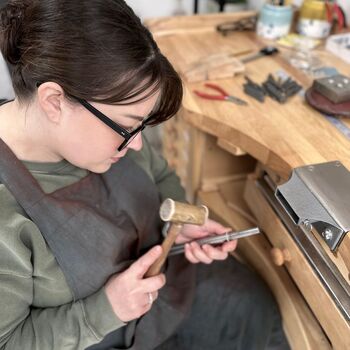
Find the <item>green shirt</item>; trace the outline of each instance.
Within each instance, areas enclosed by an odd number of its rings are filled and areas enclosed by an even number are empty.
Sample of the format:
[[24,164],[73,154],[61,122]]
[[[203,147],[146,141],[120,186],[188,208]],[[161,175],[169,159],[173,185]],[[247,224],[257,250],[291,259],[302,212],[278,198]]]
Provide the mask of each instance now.
[[[54,349],[80,350],[99,342],[109,333],[125,325],[114,313],[103,288],[91,295],[74,303],[72,293],[58,264],[37,226],[25,216],[22,209],[4,185],[0,184],[0,350],[37,349],[47,350]],[[168,169],[166,161],[153,151],[145,138],[143,149],[139,152],[129,151],[126,156],[135,160],[145,171],[158,187],[161,200],[170,197],[176,200],[184,201],[185,195],[176,175]],[[45,191],[49,193],[73,183],[87,175],[87,171],[76,167],[64,160],[57,163],[41,163],[23,162]]]

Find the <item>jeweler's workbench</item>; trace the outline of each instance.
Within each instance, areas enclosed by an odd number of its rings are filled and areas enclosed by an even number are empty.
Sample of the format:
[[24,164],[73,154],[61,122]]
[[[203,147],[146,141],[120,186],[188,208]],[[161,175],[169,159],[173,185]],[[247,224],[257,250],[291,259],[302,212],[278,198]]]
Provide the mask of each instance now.
[[[203,99],[194,94],[193,90],[203,90],[203,82],[191,83],[184,81],[185,95],[181,112],[164,126],[164,152],[169,162],[177,171],[190,195],[190,200],[199,201],[208,206],[212,215],[237,230],[247,229],[256,223],[265,234],[241,239],[238,244],[242,257],[259,272],[271,287],[279,303],[283,317],[286,334],[293,349],[350,349],[350,333],[349,316],[350,304],[349,289],[350,255],[350,235],[345,233],[338,241],[336,249],[331,250],[328,244],[329,231],[317,229],[317,223],[310,225],[305,219],[302,225],[297,226],[275,198],[274,192],[278,186],[286,182],[294,169],[315,164],[339,161],[350,171],[350,140],[340,132],[325,116],[308,106],[301,95],[296,95],[283,105],[269,98],[262,103],[244,94],[243,87],[245,74],[255,81],[262,82],[268,74],[282,70],[305,88],[311,85],[313,79],[290,65],[283,54],[262,58],[246,64],[245,73],[226,79],[210,81],[221,86],[232,95],[248,102],[248,106],[235,104],[228,102]],[[188,65],[203,57],[224,52],[235,53],[256,51],[267,45],[252,32],[239,32],[224,36],[215,31],[216,24],[249,16],[253,13],[237,13],[165,18],[148,21],[148,25],[161,49],[179,72],[183,72]],[[325,65],[336,67],[338,71],[345,75],[350,76],[350,66],[322,49],[317,49],[317,55]],[[342,213],[346,213],[347,202],[343,202]],[[350,121],[343,120],[346,125],[350,126]]]

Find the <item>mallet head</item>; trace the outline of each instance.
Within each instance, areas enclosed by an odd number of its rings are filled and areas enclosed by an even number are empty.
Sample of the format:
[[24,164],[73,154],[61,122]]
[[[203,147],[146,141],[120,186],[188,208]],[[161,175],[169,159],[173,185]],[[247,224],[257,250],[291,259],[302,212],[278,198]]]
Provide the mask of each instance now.
[[163,221],[169,221],[174,223],[185,224],[203,225],[207,219],[209,212],[207,206],[198,206],[177,202],[169,198],[162,203],[160,210],[160,216]]

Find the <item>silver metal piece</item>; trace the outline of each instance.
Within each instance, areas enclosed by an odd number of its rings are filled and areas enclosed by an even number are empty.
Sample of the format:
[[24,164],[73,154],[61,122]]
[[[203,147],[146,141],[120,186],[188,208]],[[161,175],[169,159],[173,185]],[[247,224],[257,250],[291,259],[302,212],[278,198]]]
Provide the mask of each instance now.
[[264,180],[258,180],[257,185],[260,190],[283,223],[299,248],[302,252],[310,265],[311,266],[340,311],[347,320],[350,321],[350,286],[341,274],[334,263],[325,252],[321,245],[317,240],[312,233],[305,229],[304,225],[296,226],[290,215],[276,198],[269,186]]
[[303,225],[306,230],[310,232],[312,229],[313,228],[312,225],[309,220],[304,220],[301,224]]
[[[232,232],[226,232],[225,234],[212,236],[197,240],[192,241],[192,242],[196,242],[201,246],[205,244],[217,245],[220,244],[240,238],[246,237],[261,233],[258,227],[254,228],[253,228],[242,231]],[[170,256],[179,254],[184,252],[184,248],[185,244],[180,244],[172,247],[168,255]]]
[[225,99],[232,102],[237,104],[238,105],[247,105],[249,104],[245,101],[241,99],[234,96],[228,96],[226,97],[225,98]]
[[326,230],[322,232],[322,236],[328,241],[332,239],[333,235],[333,233],[331,229],[327,228]]
[[[278,186],[275,195],[295,224],[300,225],[307,220],[323,238],[331,250],[334,251],[339,247],[343,238],[350,230],[350,214],[349,210],[350,196],[350,172],[338,161],[319,164],[310,165],[294,169],[290,179],[285,184]],[[331,230],[331,234],[321,235],[327,229]]]

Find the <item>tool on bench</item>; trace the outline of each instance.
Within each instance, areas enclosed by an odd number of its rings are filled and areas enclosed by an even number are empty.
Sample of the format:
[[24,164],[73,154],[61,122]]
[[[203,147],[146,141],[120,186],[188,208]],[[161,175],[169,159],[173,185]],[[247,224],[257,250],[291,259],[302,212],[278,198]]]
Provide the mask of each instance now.
[[291,78],[289,77],[283,80],[281,79],[276,80],[271,73],[269,74],[267,80],[260,85],[254,82],[249,78],[245,76],[246,82],[244,85],[244,91],[245,93],[263,103],[265,99],[265,94],[276,100],[280,103],[284,103],[291,97],[298,93],[302,88],[302,87]]
[[350,78],[343,75],[338,74],[333,76],[314,80],[312,86],[306,91],[305,96],[307,102],[314,108],[328,115],[344,116],[349,117],[350,115]]
[[265,100],[265,96],[266,94],[265,89],[258,84],[252,81],[249,77],[245,76],[246,82],[243,86],[244,88],[244,92],[248,95],[254,98],[260,102],[264,102]]
[[[350,173],[339,161],[303,166],[294,169],[289,180],[285,183],[277,186],[267,173],[256,181],[256,185],[283,224],[298,250],[309,265],[320,283],[345,319],[350,321],[350,287],[347,274],[348,260],[348,243],[347,238],[350,228],[350,221],[348,204],[350,200]],[[327,252],[328,247],[333,253]],[[344,275],[340,270],[345,271]],[[332,258],[336,256],[336,261]]]
[[350,172],[338,161],[305,166],[294,169],[291,177],[285,184],[278,186],[275,194],[280,203],[285,210],[296,225],[307,225],[310,230],[312,226],[323,239],[332,251],[335,251],[341,243],[343,238],[350,230],[350,219],[348,205],[350,202]]
[[222,88],[215,84],[209,83],[207,83],[203,85],[205,86],[220,93],[218,96],[218,94],[212,95],[214,94],[210,94],[196,90],[193,91],[196,95],[202,98],[211,100],[215,100],[228,101],[234,103],[238,105],[248,105],[247,102],[241,99],[234,96],[230,95]]
[[334,20],[336,21],[338,25],[338,29],[342,29],[345,28],[346,24],[345,19],[345,14],[342,8],[338,5],[336,1],[331,2],[327,0],[325,2],[327,17],[328,22],[332,24]]
[[272,74],[269,74],[267,79],[262,85],[268,95],[272,98],[276,100],[280,103],[286,103],[287,99],[293,96],[302,90],[302,86],[297,83],[289,77],[284,81],[278,81],[274,78]]
[[314,80],[313,85],[313,89],[320,93],[334,103],[340,103],[350,101],[350,78],[340,74],[335,75],[330,77],[322,78]]
[[343,122],[342,118],[350,117],[350,78],[337,73],[331,76],[315,79],[312,85],[305,93],[305,100],[310,106],[322,113],[327,120],[331,123],[346,137],[350,140],[350,128]]
[[217,25],[216,30],[224,36],[225,36],[229,33],[233,32],[250,31],[255,30],[257,20],[257,16],[255,15],[253,16],[247,17],[239,20],[226,22]]
[[[227,242],[241,238],[250,236],[261,233],[258,227],[255,228],[253,228],[242,231],[234,232],[228,232],[224,234],[208,237],[192,241],[193,242],[197,242],[201,247],[205,244],[215,245],[219,245],[225,242]],[[185,244],[181,244],[177,245],[174,245],[171,249],[169,255],[170,256],[180,254],[184,252]],[[192,242],[187,242],[190,243]]]
[[168,233],[163,242],[162,245],[163,250],[161,255],[148,270],[145,277],[150,277],[159,274],[160,271],[176,238],[185,223],[186,224],[203,225],[208,217],[208,208],[205,206],[196,206],[173,201],[172,199],[168,198],[162,204],[160,208],[160,216],[163,221],[171,223],[169,228]]
[[277,54],[280,51],[275,47],[271,46],[267,46],[267,47],[262,48],[259,52],[242,58],[240,62],[247,63],[257,59],[265,56],[269,56]]

